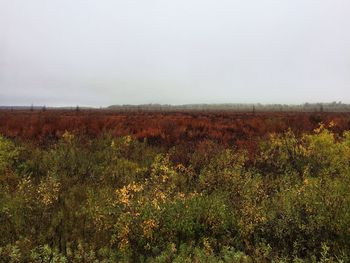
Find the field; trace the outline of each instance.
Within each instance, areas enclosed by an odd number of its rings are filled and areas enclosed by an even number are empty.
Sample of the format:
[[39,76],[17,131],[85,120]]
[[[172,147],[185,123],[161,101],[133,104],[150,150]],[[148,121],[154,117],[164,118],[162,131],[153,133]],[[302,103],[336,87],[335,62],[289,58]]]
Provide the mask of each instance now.
[[331,129],[338,133],[350,129],[350,113],[315,113],[285,112],[260,112],[254,113],[218,112],[144,112],[132,111],[128,112],[101,110],[36,110],[32,111],[14,110],[0,110],[0,133],[11,138],[20,138],[40,142],[45,142],[60,138],[65,131],[95,137],[106,131],[111,132],[115,136],[121,136],[130,135],[139,140],[146,138],[152,144],[158,144],[172,146],[184,143],[195,143],[205,139],[213,140],[226,145],[241,145],[273,133],[280,133],[290,128],[297,134],[305,132],[310,132],[322,122],[326,124],[333,121],[336,125]]
[[0,262],[350,262],[350,113],[308,112],[234,112],[200,111],[184,112],[88,110],[57,110],[49,109],[19,110],[0,110]]

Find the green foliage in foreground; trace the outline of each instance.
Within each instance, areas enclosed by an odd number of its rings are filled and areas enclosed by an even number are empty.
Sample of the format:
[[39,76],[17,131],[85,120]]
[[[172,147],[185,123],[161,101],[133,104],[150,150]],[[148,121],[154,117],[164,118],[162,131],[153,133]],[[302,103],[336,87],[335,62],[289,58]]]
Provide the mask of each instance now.
[[345,132],[340,138],[322,126],[313,133],[297,137],[290,131],[283,134],[274,134],[262,142],[255,158],[249,158],[243,150],[227,149],[207,141],[208,150],[199,149],[187,155],[188,164],[174,163],[176,148],[169,151],[152,147],[145,142],[137,142],[130,137],[116,138],[106,135],[94,140],[78,138],[67,132],[59,142],[45,149],[28,144],[19,143],[0,137],[0,262],[350,262],[350,132]]

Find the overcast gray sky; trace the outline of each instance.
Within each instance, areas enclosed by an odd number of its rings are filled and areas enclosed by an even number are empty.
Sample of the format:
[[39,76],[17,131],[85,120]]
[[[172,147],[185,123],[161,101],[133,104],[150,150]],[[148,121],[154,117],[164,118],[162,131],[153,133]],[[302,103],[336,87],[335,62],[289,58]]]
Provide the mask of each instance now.
[[0,0],[0,105],[47,105],[51,106],[78,105],[103,106],[113,104],[169,103],[173,104],[196,103],[256,102],[267,103],[292,103],[336,101],[350,102],[350,0],[137,0]]

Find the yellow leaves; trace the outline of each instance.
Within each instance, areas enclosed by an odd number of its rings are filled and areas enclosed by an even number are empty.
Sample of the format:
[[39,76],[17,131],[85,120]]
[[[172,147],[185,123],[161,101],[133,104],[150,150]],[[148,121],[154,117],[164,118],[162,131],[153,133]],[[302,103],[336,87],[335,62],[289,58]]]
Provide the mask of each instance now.
[[117,220],[117,221],[114,226],[114,227],[116,231],[116,235],[114,235],[111,241],[113,245],[114,244],[117,243],[118,247],[121,251],[127,251],[130,247],[130,238],[132,234],[131,232],[132,224],[132,216],[128,213],[122,213]]
[[26,176],[19,182],[18,186],[18,190],[21,192],[27,191],[29,189],[33,188],[33,186],[32,181],[30,176]]
[[203,243],[204,249],[206,254],[209,255],[213,254],[213,249],[210,243],[208,238],[204,237],[206,238],[203,238]]
[[269,198],[264,187],[263,180],[258,177],[251,180],[248,180],[242,189],[239,197],[240,201],[238,206],[237,204],[237,211],[239,215],[238,223],[241,230],[244,236],[248,236],[254,232],[257,227],[261,224],[265,223],[268,219],[267,220],[268,215],[267,211],[266,206],[268,202]]
[[162,201],[160,202],[165,202],[165,201],[167,197],[165,193],[161,191],[157,190],[159,191],[156,191],[155,196],[156,199]]
[[161,180],[164,184],[169,178],[169,176],[165,175],[164,174],[161,178]]
[[142,225],[143,235],[147,238],[151,239],[153,235],[154,231],[158,226],[158,223],[153,219],[147,219],[142,222]]
[[[328,130],[324,124],[321,124],[319,128],[316,129],[315,134],[305,134],[302,138],[304,146],[307,149],[306,154],[305,162],[310,166],[310,171],[314,176],[319,175],[331,175],[338,176],[342,174],[348,168],[346,168],[350,160],[350,144],[349,144],[346,132],[344,134],[342,140],[338,140],[336,136],[332,131]],[[331,122],[328,126],[334,126],[335,124]]]
[[247,231],[246,235],[247,234],[249,234],[253,232],[255,227],[258,225],[267,221],[267,219],[264,212],[265,212],[263,206],[254,202],[250,201],[252,200],[247,200],[241,210],[242,216],[240,222],[241,227]]
[[170,250],[174,253],[178,252],[177,251],[176,245],[173,243],[171,243],[170,246]]
[[185,194],[181,192],[177,193],[177,199],[182,200],[186,199],[185,198]]
[[244,176],[244,165],[246,160],[246,156],[244,152],[234,152],[231,150],[224,150],[217,155],[200,173],[199,177],[202,188],[209,192],[214,191],[218,189],[227,190],[232,190],[232,187],[239,185]]
[[115,160],[118,157],[123,156],[124,152],[129,150],[131,143],[132,145],[133,139],[130,135],[126,136],[115,139],[112,140],[110,146],[115,152],[116,155],[117,153],[117,156],[115,156]]
[[298,173],[301,175],[311,175],[315,176],[320,175],[337,175],[342,174],[350,160],[350,144],[346,133],[344,133],[343,140],[338,140],[335,134],[328,129],[336,126],[335,122],[331,122],[327,125],[321,123],[319,127],[315,129],[313,134],[304,134],[299,138],[290,130],[283,134],[272,134],[268,141],[263,141],[260,146],[260,154],[257,160],[263,165],[269,167],[273,172],[282,173]]
[[310,189],[311,189],[315,186],[314,184],[314,180],[311,178],[307,178],[306,176],[303,181],[301,186],[300,187],[296,187],[296,191],[297,195],[298,195],[301,197],[299,198],[304,198],[304,196],[301,196],[299,195],[303,195],[305,192],[306,191],[310,191]]
[[119,147],[126,148],[130,146],[133,140],[131,136],[129,135],[122,137],[116,141],[115,138],[113,141],[112,139],[111,146],[113,148],[117,148]]
[[99,231],[103,230],[105,227],[105,221],[106,217],[104,213],[102,212],[100,207],[97,205],[95,205],[94,208],[94,215],[93,220],[94,224]]
[[159,189],[154,189],[152,196],[152,198],[151,202],[154,208],[156,208],[157,210],[161,210],[160,205],[166,202],[167,198],[166,194]]
[[118,246],[121,251],[124,251],[128,249],[129,247],[129,238],[128,238],[130,231],[130,229],[128,225],[126,225],[118,232],[117,236],[119,240]]
[[26,176],[22,178],[17,187],[19,192],[24,200],[27,202],[31,201],[32,199],[35,195],[33,196],[33,193],[35,193],[35,188],[31,178],[30,176]]
[[46,206],[48,206],[52,204],[56,201],[58,200],[58,196],[60,189],[61,184],[55,179],[49,176],[48,177],[42,180],[39,185],[37,191],[39,197],[42,203]]
[[306,156],[304,157],[309,156],[310,156],[311,152],[311,150],[307,147],[306,146],[301,144],[298,148],[300,156]]
[[130,206],[131,204],[131,200],[134,196],[134,194],[139,192],[143,190],[143,186],[134,182],[133,182],[129,184],[120,189],[117,189],[115,192],[117,197],[117,201],[116,202],[124,205],[125,206]]
[[127,147],[131,144],[132,140],[132,138],[129,134],[128,136],[124,136],[122,139],[122,142],[123,146]]
[[117,189],[117,194],[119,198],[118,201],[123,204],[125,205],[129,205],[130,204],[129,201],[129,194],[127,188],[127,187],[124,186],[122,189],[118,190]]
[[159,203],[157,199],[154,199],[150,202],[152,202],[153,207],[157,209],[158,210],[160,210],[161,209],[159,205]]
[[168,180],[174,177],[177,173],[175,169],[172,166],[169,159],[169,156],[157,155],[151,167],[151,179],[155,182],[161,181],[159,182],[164,183]]
[[137,184],[133,182],[133,183],[130,184],[126,187],[131,191],[132,191],[136,193],[137,192],[139,192],[143,190],[143,186],[141,184]]
[[336,125],[335,121],[331,120],[328,124],[329,125],[324,124],[323,122],[319,123],[319,127],[315,128],[314,131],[317,135],[318,134],[328,129],[335,127]]
[[112,228],[113,223],[110,219],[110,211],[109,209],[111,204],[113,204],[113,194],[112,190],[100,189],[96,191],[90,188],[86,190],[87,194],[87,203],[86,210],[93,222],[94,226],[97,231],[101,231]]
[[321,122],[319,125],[320,126],[314,129],[314,132],[317,134],[321,133],[324,129],[325,130],[326,127],[324,123]]
[[150,250],[151,248],[151,246],[149,242],[148,241],[144,247],[145,250]]
[[187,169],[184,165],[180,163],[181,164],[179,164],[174,168],[177,170],[181,172],[186,172],[187,170]]
[[330,121],[329,125],[328,123],[328,128],[332,128],[336,126],[336,124],[333,120],[331,121]]
[[62,136],[62,138],[65,142],[69,143],[73,143],[72,142],[74,138],[74,135],[71,133],[67,131],[66,130]]

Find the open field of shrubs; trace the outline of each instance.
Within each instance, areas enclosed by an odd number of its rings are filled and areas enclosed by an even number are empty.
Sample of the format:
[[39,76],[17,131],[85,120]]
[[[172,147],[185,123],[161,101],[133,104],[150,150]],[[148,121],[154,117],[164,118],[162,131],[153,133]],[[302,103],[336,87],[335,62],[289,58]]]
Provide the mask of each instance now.
[[0,262],[199,262],[350,262],[350,131],[334,132],[334,123],[330,122],[311,131],[297,134],[290,129],[277,133],[271,133],[258,141],[254,152],[245,148],[226,145],[210,139],[197,140],[195,146],[185,150],[178,145],[167,147],[131,136],[117,136],[106,131],[93,138],[65,131],[57,140],[43,145],[14,138],[0,137]]
[[65,131],[84,136],[97,137],[107,131],[117,137],[130,135],[141,141],[146,138],[149,144],[168,147],[186,143],[187,148],[206,139],[212,140],[224,145],[234,145],[248,149],[254,147],[255,141],[272,133],[280,133],[290,128],[297,135],[306,132],[311,132],[322,122],[327,124],[331,121],[337,124],[331,130],[337,133],[350,129],[350,112],[338,112],[243,112],[192,111],[184,112],[138,111],[134,112],[105,110],[60,110],[56,109],[40,110],[0,110],[0,134],[10,138],[19,138],[38,142],[44,144],[60,139]]

